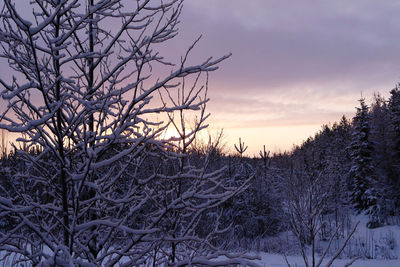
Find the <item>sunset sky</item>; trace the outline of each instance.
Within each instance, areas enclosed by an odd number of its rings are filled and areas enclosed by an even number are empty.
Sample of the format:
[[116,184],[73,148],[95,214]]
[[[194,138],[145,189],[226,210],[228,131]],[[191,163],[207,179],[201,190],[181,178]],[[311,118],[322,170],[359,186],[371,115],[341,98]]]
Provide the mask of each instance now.
[[[210,131],[215,132],[224,128],[226,147],[232,150],[239,137],[249,146],[247,155],[255,155],[265,144],[270,151],[281,151],[290,149],[318,131],[322,125],[338,121],[343,114],[351,118],[354,114],[361,92],[369,104],[375,91],[387,96],[389,91],[400,79],[400,2],[396,0],[377,1],[373,0],[291,0],[186,0],[181,18],[179,35],[160,47],[162,53],[175,58],[184,54],[187,48],[202,34],[201,40],[191,55],[191,60],[197,63],[211,56],[219,57],[232,52],[233,56],[220,64],[221,68],[210,75],[210,85],[208,110],[212,115],[208,122]],[[18,1],[22,13],[30,14],[32,10],[30,6]],[[3,64],[0,68],[5,76],[4,68],[9,68]]]
[[210,86],[210,103],[207,110],[213,114],[209,121],[211,129],[224,129],[228,148],[233,148],[233,144],[240,136],[249,146],[248,155],[258,154],[264,143],[272,151],[289,149],[320,129],[321,125],[338,121],[343,114],[350,117],[354,114],[361,92],[369,104],[375,91],[387,96],[389,91],[400,79],[400,2],[389,0],[382,1],[364,0],[313,1],[309,0],[294,1],[280,0],[186,0],[184,6],[178,38],[170,42],[173,53],[182,53],[201,33],[203,37],[191,56],[195,59],[203,59],[210,55],[218,56],[232,52],[233,56],[221,64],[221,69],[211,75]]

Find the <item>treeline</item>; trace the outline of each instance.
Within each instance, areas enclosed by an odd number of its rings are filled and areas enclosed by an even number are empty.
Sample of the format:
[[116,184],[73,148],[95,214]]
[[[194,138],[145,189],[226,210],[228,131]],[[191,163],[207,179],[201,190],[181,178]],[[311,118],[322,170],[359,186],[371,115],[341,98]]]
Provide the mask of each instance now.
[[363,213],[369,217],[367,227],[373,228],[388,224],[399,224],[400,193],[400,86],[390,91],[390,98],[386,99],[378,93],[374,95],[372,103],[367,104],[364,98],[360,99],[354,118],[342,117],[339,122],[323,126],[319,132],[288,152],[270,154],[264,147],[259,156],[251,158],[242,155],[246,147],[245,140],[239,139],[239,143],[235,145],[236,153],[231,154],[220,151],[218,156],[220,167],[227,166],[228,170],[226,174],[235,181],[242,177],[254,177],[248,189],[224,204],[223,209],[226,220],[233,224],[234,231],[230,233],[232,246],[249,248],[261,240],[291,229],[299,241],[300,249],[308,247],[317,240],[327,240],[334,235],[345,240],[352,230],[352,216]]
[[330,190],[334,192],[336,202],[346,203],[350,205],[359,213],[365,213],[370,215],[370,227],[378,226],[387,223],[389,218],[398,215],[400,204],[400,197],[398,193],[400,188],[400,91],[398,87],[390,91],[390,96],[388,100],[376,93],[371,104],[367,105],[364,98],[360,99],[355,115],[350,121],[343,116],[341,122],[323,126],[321,131],[301,145],[295,148],[289,156],[292,162],[296,162],[297,169],[314,172],[328,178]]
[[345,238],[351,229],[351,216],[360,213],[368,215],[369,219],[367,226],[371,228],[398,223],[400,200],[400,89],[397,87],[390,91],[390,98],[386,99],[379,94],[375,94],[372,102],[368,105],[364,98],[360,99],[355,116],[350,119],[343,116],[340,121],[329,125],[324,125],[320,131],[289,152],[277,153],[268,157],[265,151],[260,151],[260,158],[241,158],[242,164],[250,165],[254,172],[255,177],[249,189],[243,193],[241,197],[234,199],[232,205],[237,211],[236,216],[237,226],[246,225],[248,230],[240,235],[246,239],[262,238],[273,235],[290,228],[304,246],[311,244],[317,235],[324,241],[334,234]]

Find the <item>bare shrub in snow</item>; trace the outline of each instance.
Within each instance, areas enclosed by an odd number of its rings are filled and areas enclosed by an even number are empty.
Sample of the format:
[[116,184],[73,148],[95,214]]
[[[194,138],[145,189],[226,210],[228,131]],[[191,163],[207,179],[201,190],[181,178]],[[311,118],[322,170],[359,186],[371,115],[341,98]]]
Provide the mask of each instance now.
[[[292,175],[288,177],[284,184],[285,191],[287,195],[286,211],[290,219],[290,223],[291,229],[299,241],[300,247],[300,251],[306,266],[321,266],[322,262],[327,258],[334,240],[338,236],[341,226],[337,225],[335,229],[329,230],[329,234],[322,235],[323,231],[327,230],[327,222],[321,219],[322,215],[327,211],[328,189],[325,185],[322,173],[314,170],[309,170],[305,169],[293,169]],[[349,233],[342,243],[330,257],[326,266],[330,266],[340,255],[343,251],[356,230],[358,222]],[[318,245],[318,237],[320,236],[327,241],[326,247],[322,250]]]

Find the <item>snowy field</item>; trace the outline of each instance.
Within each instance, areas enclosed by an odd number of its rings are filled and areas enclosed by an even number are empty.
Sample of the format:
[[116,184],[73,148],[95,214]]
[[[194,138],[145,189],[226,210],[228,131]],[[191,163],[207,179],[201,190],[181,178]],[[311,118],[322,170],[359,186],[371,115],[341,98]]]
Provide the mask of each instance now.
[[[356,267],[400,267],[400,226],[394,225],[385,226],[373,229],[366,228],[366,224],[368,220],[367,216],[360,215],[352,218],[353,221],[361,221],[354,235],[345,250],[345,252],[354,251],[353,254],[357,250],[360,258],[351,264],[351,266]],[[256,263],[263,267],[273,267],[288,266],[283,255],[279,254],[267,253],[261,252],[256,254],[262,259],[255,261]],[[306,266],[303,259],[300,255],[290,256],[286,256],[290,266],[304,267]],[[345,266],[353,260],[349,259],[336,259],[332,266],[337,267]],[[324,266],[330,259],[329,255],[320,266]],[[311,262],[311,257],[309,257],[309,262]],[[369,260],[368,257],[374,258]],[[315,260],[318,262],[319,258]]]
[[[367,216],[357,216],[352,218],[352,221],[361,221],[354,235],[345,250],[348,256],[349,250],[355,251],[360,249],[360,245],[365,250],[361,251],[357,251],[361,257],[350,265],[354,267],[400,267],[400,226],[396,225],[385,226],[373,229],[368,229],[365,224],[368,220]],[[262,267],[279,267],[288,266],[285,259],[284,255],[264,252],[259,252],[257,253],[248,253],[251,255],[257,255],[260,259],[253,262]],[[290,266],[305,267],[303,259],[300,255],[290,255],[286,257]],[[340,258],[335,260],[332,266],[337,267],[347,266],[353,259]],[[7,259],[7,262],[0,262],[0,267],[7,266],[12,266],[12,257]],[[326,266],[331,257],[327,256],[325,260],[322,262],[321,266]],[[0,257],[5,255],[0,250]],[[375,259],[366,259],[369,257],[373,257]],[[311,258],[309,255],[309,262],[311,262]],[[317,257],[316,262],[320,259]]]
[[[263,267],[279,267],[288,266],[285,261],[284,256],[275,254],[262,253],[260,254],[261,260],[256,261],[256,263]],[[400,259],[394,260],[362,260],[360,259],[356,261],[350,266],[357,267],[400,267]],[[288,256],[287,258],[289,263],[291,266],[304,267],[306,266],[301,256]],[[339,259],[334,262],[332,266],[337,267],[343,267],[351,260]],[[326,266],[323,264],[327,261],[323,261],[325,262],[320,266]]]

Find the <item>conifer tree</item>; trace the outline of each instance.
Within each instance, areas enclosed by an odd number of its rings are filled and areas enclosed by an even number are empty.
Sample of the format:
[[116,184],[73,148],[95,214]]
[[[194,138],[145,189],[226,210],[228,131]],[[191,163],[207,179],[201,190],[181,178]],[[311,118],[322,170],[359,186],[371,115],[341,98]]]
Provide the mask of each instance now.
[[374,173],[372,165],[372,143],[369,141],[370,131],[368,107],[365,103],[365,98],[359,99],[360,105],[357,109],[356,115],[353,119],[353,127],[352,142],[350,146],[350,150],[352,162],[352,166],[350,172],[351,199],[355,207],[359,211],[366,211],[376,204],[376,201],[371,190],[371,184]]
[[[400,83],[394,89],[390,91],[391,96],[390,96],[388,105],[390,122],[390,130],[391,142],[392,142],[390,154],[391,154],[392,165],[391,172],[392,172],[391,179],[394,187],[393,190],[395,193],[400,187],[400,127]],[[397,193],[395,201],[397,207],[400,206],[400,198]]]
[[390,97],[388,107],[389,105],[390,122],[393,141],[393,150],[392,155],[396,163],[397,169],[399,169],[400,155],[400,90],[399,85],[394,88],[394,89],[390,91],[391,96]]
[[349,160],[349,154],[347,148],[350,144],[351,140],[351,122],[343,115],[339,123],[335,123],[332,128],[334,134],[334,138],[330,144],[330,152],[329,163],[327,172],[330,178],[332,187],[330,199],[331,210],[334,214],[336,228],[341,225],[343,226],[339,232],[340,235],[344,236],[344,232],[345,218],[348,211],[349,197],[347,189],[346,191],[349,175],[349,171],[351,167],[351,163]]

